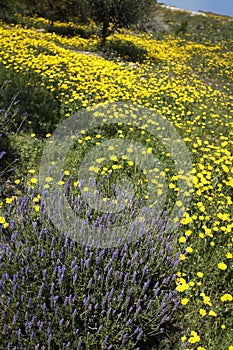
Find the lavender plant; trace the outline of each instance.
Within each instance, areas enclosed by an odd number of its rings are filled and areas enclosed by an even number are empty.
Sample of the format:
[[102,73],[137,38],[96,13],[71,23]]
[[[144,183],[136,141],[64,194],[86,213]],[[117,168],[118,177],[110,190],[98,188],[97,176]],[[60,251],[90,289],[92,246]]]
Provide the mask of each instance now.
[[157,219],[154,228],[148,229],[141,224],[139,237],[133,242],[109,249],[95,248],[82,244],[71,239],[68,232],[59,232],[47,218],[46,209],[42,203],[35,209],[36,191],[31,189],[23,197],[13,200],[4,216],[9,225],[7,228],[1,227],[0,254],[0,303],[1,307],[0,326],[1,332],[0,349],[94,349],[98,347],[102,349],[140,349],[154,337],[164,331],[165,326],[178,306],[179,301],[174,282],[179,256],[173,249],[173,236],[165,231],[166,215]]

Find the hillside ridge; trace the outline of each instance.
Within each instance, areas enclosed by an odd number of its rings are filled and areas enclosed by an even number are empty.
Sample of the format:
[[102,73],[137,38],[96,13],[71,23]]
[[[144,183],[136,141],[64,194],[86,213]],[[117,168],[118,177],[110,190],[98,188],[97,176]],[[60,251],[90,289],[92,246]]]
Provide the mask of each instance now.
[[204,11],[200,9],[198,11],[194,11],[181,8],[177,7],[173,5],[168,5],[165,3],[158,3],[161,7],[174,11],[179,11],[188,13],[192,16],[197,15],[201,16],[206,17],[206,15],[211,14],[211,15],[215,15],[223,17],[228,17],[232,19],[233,19],[233,16],[228,15],[224,15],[220,14],[210,11]]

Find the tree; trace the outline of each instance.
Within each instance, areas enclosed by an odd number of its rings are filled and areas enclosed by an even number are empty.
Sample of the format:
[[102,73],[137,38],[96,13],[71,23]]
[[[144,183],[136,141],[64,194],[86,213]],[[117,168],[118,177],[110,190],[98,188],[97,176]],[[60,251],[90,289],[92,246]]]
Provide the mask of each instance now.
[[87,11],[85,7],[85,13],[84,10],[84,6],[87,0],[56,0],[58,1],[50,0],[22,0],[28,9],[33,13],[45,18],[49,21],[48,29],[53,25],[54,21],[60,20],[64,21],[68,21],[71,19],[75,18],[75,19],[79,18],[83,19]]
[[4,0],[0,0],[0,18],[6,20],[12,17],[14,13],[16,13],[20,8],[20,1],[18,0],[10,0],[8,1]]
[[106,38],[111,34],[118,28],[123,27],[128,27],[129,25],[138,23],[142,19],[148,16],[151,12],[156,4],[156,0],[92,0],[83,0],[88,4],[87,8],[89,16],[98,24],[102,25],[101,38],[101,49],[104,50],[106,42]]
[[27,7],[27,8],[31,10],[31,13],[33,13],[48,19],[49,23],[49,27],[52,26],[54,21],[64,19],[62,20],[66,20],[68,19],[70,0],[61,0],[57,1],[49,0],[23,0]]

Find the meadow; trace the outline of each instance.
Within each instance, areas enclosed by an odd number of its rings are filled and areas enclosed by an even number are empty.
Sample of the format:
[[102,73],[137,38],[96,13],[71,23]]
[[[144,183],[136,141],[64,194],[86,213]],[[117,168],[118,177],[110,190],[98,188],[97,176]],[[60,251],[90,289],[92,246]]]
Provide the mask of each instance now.
[[[55,23],[53,31],[46,32],[47,22],[42,18],[16,16],[14,23],[0,23],[0,159],[1,193],[0,208],[0,261],[1,349],[97,349],[146,349],[233,350],[233,280],[232,276],[233,258],[232,213],[233,195],[233,72],[233,19],[208,13],[205,17],[173,12],[161,8],[152,22],[145,24],[143,28],[122,29],[108,38],[105,53],[99,51],[95,24]],[[72,238],[68,226],[59,228],[53,223],[66,220],[52,196],[52,215],[46,207],[46,193],[57,195],[53,190],[64,193],[73,211],[77,212],[82,220],[81,233],[91,224],[99,235],[114,232],[116,225],[126,225],[126,243],[105,247],[85,244]],[[65,159],[61,157],[64,141],[53,138],[57,128],[75,115],[84,121],[77,139],[74,131],[68,136],[74,142]],[[114,186],[123,177],[133,183],[128,192],[116,191]],[[47,147],[45,162],[51,165],[49,174],[41,173],[43,153]],[[84,183],[87,178],[95,178],[98,184],[96,193],[91,189],[92,183]],[[87,203],[98,202],[98,209],[92,210]],[[77,175],[77,169],[83,167],[82,180]],[[97,214],[106,205],[109,213]],[[156,193],[156,206],[149,200]],[[91,125],[95,117],[100,120],[96,125]],[[167,223],[172,212],[174,217]]]

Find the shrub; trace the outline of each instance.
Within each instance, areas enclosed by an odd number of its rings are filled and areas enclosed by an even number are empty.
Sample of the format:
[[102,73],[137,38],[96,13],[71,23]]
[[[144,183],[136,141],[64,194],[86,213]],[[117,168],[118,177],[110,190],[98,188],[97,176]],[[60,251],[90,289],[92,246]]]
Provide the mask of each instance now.
[[[38,135],[44,136],[47,133],[53,131],[60,120],[59,103],[52,93],[40,85],[39,79],[34,73],[30,72],[27,74],[18,74],[13,72],[9,73],[2,65],[1,70],[0,84],[10,77],[11,79],[11,84],[7,84],[5,88],[4,94],[2,97],[2,103],[6,105],[16,91],[20,92],[20,108],[28,114],[31,122],[30,127]],[[20,113],[16,113],[14,116],[14,123],[17,128],[22,123],[24,116]],[[30,82],[30,85],[27,83]]]
[[[2,334],[0,347],[7,349],[83,349],[95,349],[99,346],[103,349],[140,349],[155,340],[158,334],[163,333],[165,325],[178,306],[179,300],[174,283],[176,267],[179,260],[172,247],[173,237],[164,231],[166,216],[156,220],[154,228],[150,230],[138,222],[136,229],[140,231],[140,235],[134,242],[111,248],[91,247],[71,239],[68,232],[59,232],[46,217],[47,213],[43,203],[35,204],[37,194],[35,190],[31,190],[23,196],[13,201],[4,215],[4,219],[9,225],[2,225],[1,231],[0,256],[1,275],[0,284],[0,301],[2,312],[0,318],[0,327]],[[87,198],[75,198],[72,202],[78,212],[83,211],[83,204]],[[104,214],[100,222],[109,222],[108,214]],[[127,233],[129,236],[135,229],[132,224]],[[87,217],[83,222],[84,227],[88,222]],[[102,233],[107,228],[102,224]],[[58,213],[57,220],[61,219]]]
[[90,37],[96,33],[96,29],[90,26],[91,25],[81,26],[73,26],[68,24],[66,25],[56,25],[56,23],[51,27],[49,28],[49,32],[53,32],[57,34],[62,36],[66,36],[70,37],[79,36],[86,39],[90,38]]
[[184,34],[187,32],[188,28],[188,22],[187,20],[183,20],[179,26],[175,29],[175,35],[177,35],[181,33]]
[[107,45],[108,49],[112,50],[117,54],[129,61],[136,62],[142,62],[146,59],[147,51],[146,49],[137,46],[131,42],[128,41],[124,42],[119,39],[109,39],[107,43]]

